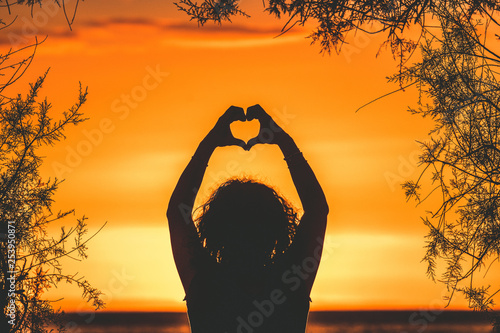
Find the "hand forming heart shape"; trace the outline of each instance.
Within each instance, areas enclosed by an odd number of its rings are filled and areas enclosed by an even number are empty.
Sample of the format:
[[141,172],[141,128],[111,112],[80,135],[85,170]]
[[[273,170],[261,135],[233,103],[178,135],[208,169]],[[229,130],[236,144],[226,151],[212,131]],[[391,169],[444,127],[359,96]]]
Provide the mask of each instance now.
[[255,119],[259,121],[259,129],[258,134],[249,140],[247,142],[243,148],[248,151],[255,145],[261,143],[268,144],[272,144],[276,143],[276,135],[284,133],[284,132],[265,111],[259,104],[257,104],[248,108],[245,117],[245,121],[250,122]]
[[[284,132],[264,110],[259,104],[247,108],[246,116],[242,107],[231,106],[219,119],[216,124],[207,137],[208,141],[214,145],[219,147],[237,145],[247,150],[249,150],[256,144],[262,143],[275,144],[278,136],[284,133]],[[230,127],[231,123],[238,121],[244,122],[253,120],[258,119],[260,126],[258,135],[254,137],[246,142],[240,139],[234,137]]]

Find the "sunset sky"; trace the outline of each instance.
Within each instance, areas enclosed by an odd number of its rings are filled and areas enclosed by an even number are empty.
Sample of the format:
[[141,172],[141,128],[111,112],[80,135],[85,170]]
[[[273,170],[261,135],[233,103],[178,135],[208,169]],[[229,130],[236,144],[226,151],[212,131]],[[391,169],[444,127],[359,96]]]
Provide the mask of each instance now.
[[[51,67],[41,97],[49,97],[54,119],[77,100],[79,81],[89,89],[89,98],[83,109],[89,120],[66,131],[67,139],[44,151],[43,177],[65,179],[55,198],[54,210],[76,208],[76,216],[65,221],[70,224],[76,217],[87,216],[91,233],[107,222],[106,226],[89,244],[88,259],[81,262],[67,261],[67,273],[78,272],[106,294],[107,311],[185,311],[183,290],[173,262],[165,211],[174,186],[200,141],[230,105],[246,108],[258,103],[293,137],[322,184],[330,206],[327,235],[330,252],[325,252],[311,296],[311,310],[360,309],[426,309],[444,306],[445,286],[427,279],[425,264],[420,262],[424,254],[426,228],[420,219],[431,206],[415,206],[414,202],[406,202],[400,182],[418,177],[418,141],[427,140],[433,121],[413,116],[405,110],[416,102],[416,91],[400,92],[375,102],[357,112],[359,107],[399,87],[387,83],[386,77],[396,71],[396,63],[384,48],[376,58],[383,36],[351,35],[351,43],[339,54],[321,54],[319,47],[306,38],[313,26],[299,27],[277,38],[284,23],[264,13],[261,1],[241,0],[241,6],[252,18],[237,17],[230,23],[199,27],[169,1],[108,0],[81,2],[71,32],[66,23],[61,9],[35,7],[33,19],[26,10],[9,14],[2,8],[2,18],[18,19],[0,39],[4,51],[14,43],[49,37],[38,49],[34,62],[15,89],[26,93],[29,83]],[[250,175],[275,186],[299,208],[300,204],[284,160],[275,146],[257,146],[248,153],[236,147],[218,148],[210,161],[199,197],[199,203],[218,182],[232,175]],[[63,285],[49,294],[52,299],[65,298],[59,304],[68,311],[86,308],[76,287]],[[257,133],[258,124],[234,124],[234,135],[246,141]],[[450,307],[461,308],[466,304],[457,296]],[[76,1],[66,1],[70,8]]]

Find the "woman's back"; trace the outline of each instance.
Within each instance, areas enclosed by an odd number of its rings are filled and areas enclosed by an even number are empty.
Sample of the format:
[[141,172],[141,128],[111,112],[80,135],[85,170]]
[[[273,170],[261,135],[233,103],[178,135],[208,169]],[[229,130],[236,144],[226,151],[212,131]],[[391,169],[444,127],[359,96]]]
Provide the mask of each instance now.
[[309,307],[309,292],[295,280],[283,278],[283,274],[289,269],[284,264],[274,264],[258,271],[227,269],[218,264],[213,264],[199,272],[193,279],[186,295],[188,314],[192,333],[223,333],[235,332],[239,333],[282,332],[292,333],[297,332],[303,333],[305,329]]

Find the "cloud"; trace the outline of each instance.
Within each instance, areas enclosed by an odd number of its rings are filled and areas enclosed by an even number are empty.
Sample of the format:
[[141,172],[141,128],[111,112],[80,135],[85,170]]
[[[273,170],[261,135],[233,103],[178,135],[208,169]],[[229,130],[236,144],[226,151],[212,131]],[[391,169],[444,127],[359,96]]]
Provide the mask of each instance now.
[[204,39],[200,38],[196,39],[173,39],[164,41],[164,45],[172,45],[189,48],[210,48],[208,49],[223,48],[227,49],[236,48],[250,48],[264,46],[270,46],[278,44],[283,44],[301,41],[305,37],[296,35],[291,35],[289,36],[283,36],[278,38],[266,37],[264,36],[259,38],[257,37],[241,38],[232,40],[212,39]]
[[[258,26],[254,24],[250,24],[246,25],[227,22],[219,25],[210,23],[200,26],[195,22],[187,20],[158,20],[141,17],[114,17],[102,20],[87,20],[74,26],[98,28],[110,28],[118,25],[141,26],[145,26],[171,32],[186,32],[184,33],[195,32],[198,34],[221,34],[258,35],[277,35],[281,33],[282,26],[276,25],[264,25]],[[298,28],[293,31],[302,30]]]
[[[9,46],[15,49],[33,43],[36,37],[42,41],[47,35],[51,41],[69,43],[81,43],[102,48],[104,44],[111,45],[117,43],[125,43],[134,44],[143,43],[156,38],[161,38],[163,43],[189,47],[195,46],[206,47],[250,47],[260,45],[266,45],[273,42],[284,43],[295,41],[305,36],[304,29],[300,27],[296,27],[279,38],[272,38],[280,35],[282,27],[277,24],[261,24],[250,21],[246,24],[226,22],[220,25],[210,23],[200,26],[195,22],[181,19],[155,19],[144,17],[131,17],[117,16],[101,19],[95,19],[77,20],[70,31],[68,26],[63,24],[57,25],[50,22],[42,26],[26,20],[17,25],[5,28],[0,37],[0,46]],[[141,36],[140,40],[134,36]],[[263,40],[263,44],[258,41]]]
[[198,33],[205,33],[210,34],[217,33],[224,34],[224,33],[228,34],[251,35],[251,36],[262,35],[277,35],[281,33],[281,27],[277,26],[257,26],[228,23],[225,23],[221,25],[209,24],[205,25],[201,27],[193,22],[179,22],[167,24],[164,28],[166,30],[170,30],[188,32],[195,31]]
[[107,19],[95,19],[85,20],[81,22],[78,22],[74,25],[78,28],[79,27],[103,28],[107,28],[111,27],[115,25],[126,25],[149,26],[153,26],[153,27],[158,25],[158,21],[143,17],[112,17]]
[[70,30],[54,29],[28,29],[21,27],[19,28],[7,29],[3,31],[4,33],[0,35],[0,46],[9,46],[14,49],[31,44],[35,44],[36,41],[40,42],[45,39],[45,37],[49,36],[52,38],[65,39],[69,39],[76,36],[76,34]]

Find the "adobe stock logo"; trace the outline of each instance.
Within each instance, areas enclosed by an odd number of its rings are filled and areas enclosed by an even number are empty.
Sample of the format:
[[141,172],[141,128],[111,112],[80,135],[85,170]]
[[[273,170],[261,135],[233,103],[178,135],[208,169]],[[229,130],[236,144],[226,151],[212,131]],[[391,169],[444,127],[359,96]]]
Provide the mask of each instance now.
[[327,234],[323,240],[320,236],[316,240],[318,244],[315,248],[311,256],[306,257],[298,264],[294,264],[288,269],[283,272],[281,279],[283,287],[288,290],[278,289],[273,289],[270,293],[268,299],[258,300],[252,302],[255,310],[244,316],[238,316],[236,319],[238,325],[236,329],[236,333],[255,333],[257,329],[263,325],[267,319],[271,317],[278,307],[288,301],[287,295],[290,295],[291,292],[297,292],[302,284],[309,278],[310,274],[315,273],[318,268],[320,261],[324,261],[331,256],[335,248],[339,248],[339,244],[333,241]]
[[[24,44],[29,43],[31,39],[37,35],[43,27],[47,25],[51,19],[56,16],[62,8],[54,1],[52,2],[44,2],[43,5],[37,6],[33,6],[33,9],[31,13],[31,17],[27,16],[23,16],[20,18],[21,26],[18,31],[7,33],[7,37],[12,47],[18,47]],[[66,1],[66,5],[72,1]]]
[[[121,271],[115,269],[111,270],[112,277],[108,281],[106,289],[101,289],[101,296],[107,307],[112,302],[115,297],[123,293],[124,290],[128,287],[131,282],[135,280],[135,276],[130,275],[126,272],[126,268],[122,266]],[[64,324],[65,332],[70,333],[82,333],[88,331],[87,325],[89,325],[96,319],[96,312],[87,310],[87,301],[82,300],[78,306],[75,313],[80,317],[78,321],[86,327],[80,327],[78,323],[74,321],[70,321]]]
[[421,149],[415,149],[406,157],[399,155],[398,158],[399,163],[396,171],[395,172],[389,171],[384,172],[383,176],[385,179],[391,191],[392,192],[396,191],[397,186],[401,185],[403,183],[416,172],[419,164],[419,157],[421,153]]
[[[110,134],[116,129],[117,121],[110,118],[102,118],[99,122],[97,127],[92,129],[85,129],[81,131],[85,139],[80,140],[75,146],[66,146],[66,154],[63,162],[58,161],[52,162],[52,168],[57,178],[63,178],[66,173],[70,173],[83,162],[84,158],[90,156],[96,147],[103,143],[106,136]],[[136,109],[148,96],[149,93],[159,87],[164,80],[170,73],[161,71],[159,63],[155,68],[148,66],[145,68],[146,72],[140,84],[134,86],[129,93],[123,93],[110,104],[111,111],[117,115],[119,122],[128,118],[132,110]]]

